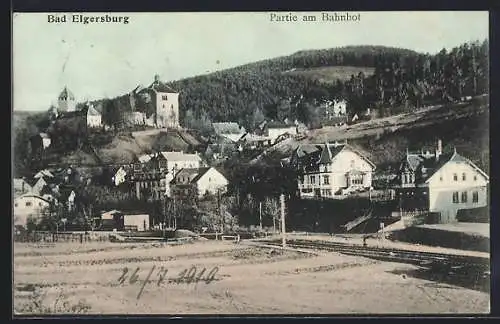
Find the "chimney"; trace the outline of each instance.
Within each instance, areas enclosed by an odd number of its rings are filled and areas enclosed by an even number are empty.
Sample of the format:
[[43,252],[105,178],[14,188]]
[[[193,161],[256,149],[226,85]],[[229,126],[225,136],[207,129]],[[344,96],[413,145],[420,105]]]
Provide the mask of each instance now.
[[440,156],[442,153],[442,143],[441,139],[438,139],[437,144],[437,146],[435,154],[436,161],[438,161]]
[[155,74],[154,79],[155,82],[159,82],[160,80],[160,78],[158,74]]

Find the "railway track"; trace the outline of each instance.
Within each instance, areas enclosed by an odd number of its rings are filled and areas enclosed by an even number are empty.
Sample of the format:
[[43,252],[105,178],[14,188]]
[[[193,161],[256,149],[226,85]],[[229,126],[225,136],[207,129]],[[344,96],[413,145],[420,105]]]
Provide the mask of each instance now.
[[[338,252],[346,255],[359,256],[386,261],[413,264],[441,270],[453,270],[457,272],[480,272],[484,273],[489,271],[490,267],[490,259],[482,257],[449,254],[430,252],[401,250],[401,249],[362,246],[353,244],[340,243],[334,242],[314,242],[299,239],[293,240],[287,240],[287,246],[304,249],[322,250],[327,251]],[[281,240],[265,240],[260,242],[275,246],[281,246]]]

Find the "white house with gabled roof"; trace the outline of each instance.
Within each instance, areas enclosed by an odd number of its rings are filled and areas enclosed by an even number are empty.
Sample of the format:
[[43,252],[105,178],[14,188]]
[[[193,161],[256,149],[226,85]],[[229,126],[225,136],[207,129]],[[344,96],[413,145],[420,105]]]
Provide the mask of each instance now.
[[488,205],[488,192],[489,176],[469,159],[459,154],[455,148],[452,152],[443,153],[440,139],[434,152],[407,153],[400,165],[399,171],[394,183],[400,211],[404,212],[413,211],[422,211],[441,214],[438,222],[455,222],[458,210],[480,208]]
[[94,105],[87,102],[87,105],[89,108],[87,112],[87,126],[91,128],[98,128],[102,126],[102,115],[100,111]]
[[294,151],[290,159],[292,166],[296,168],[299,174],[298,183],[299,194],[301,198],[337,198],[353,192],[369,190],[372,185],[372,174],[375,170],[375,166],[363,153],[346,143],[326,143],[321,145],[301,145]]

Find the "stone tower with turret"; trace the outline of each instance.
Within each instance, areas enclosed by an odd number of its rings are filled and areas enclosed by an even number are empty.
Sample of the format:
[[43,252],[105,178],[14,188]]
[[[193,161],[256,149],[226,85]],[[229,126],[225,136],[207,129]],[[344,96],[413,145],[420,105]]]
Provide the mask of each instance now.
[[75,98],[72,92],[65,86],[58,98],[58,108],[60,112],[68,112],[75,111],[76,109],[76,103]]

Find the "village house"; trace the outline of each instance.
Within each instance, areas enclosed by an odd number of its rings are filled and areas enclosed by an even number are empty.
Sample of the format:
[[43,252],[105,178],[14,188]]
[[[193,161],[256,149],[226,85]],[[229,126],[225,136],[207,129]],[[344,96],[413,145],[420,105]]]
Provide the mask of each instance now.
[[101,229],[115,229],[119,231],[145,231],[150,229],[150,217],[148,214],[138,213],[127,213],[116,210],[112,210],[110,211],[101,213]]
[[212,123],[212,128],[213,126],[214,131],[217,136],[226,138],[232,141],[232,142],[236,142],[246,133],[245,128],[241,126],[234,122],[222,122],[218,123]]
[[170,183],[172,195],[176,197],[184,198],[189,197],[201,198],[208,194],[213,194],[222,193],[226,191],[228,183],[228,181],[223,174],[213,167],[203,167],[201,168],[186,168],[179,171]]
[[410,212],[431,213],[434,219],[429,219],[425,221],[436,223],[446,223],[456,221],[457,212],[460,210],[480,208],[488,205],[488,189],[489,179],[488,175],[468,159],[457,153],[456,149],[446,153],[442,153],[442,143],[439,139],[434,152],[427,151],[411,153],[407,151],[405,158],[401,162],[399,170],[394,182],[394,187],[399,204],[399,210],[394,213],[404,214]]
[[46,133],[40,133],[30,137],[29,142],[30,147],[32,156],[35,157],[41,158],[46,150],[50,146],[52,141],[51,140],[50,136]]
[[124,166],[121,166],[113,168],[112,173],[112,181],[115,186],[118,186],[126,181],[127,171]]
[[[260,124],[257,128],[254,133],[258,136],[262,136],[268,140],[271,145],[276,144],[279,138],[286,134],[293,136],[298,134],[298,127],[297,123],[290,123],[270,121],[271,122],[265,121]],[[249,137],[248,136],[245,137],[248,141]]]
[[239,141],[239,144],[243,147],[247,148],[252,149],[267,147],[272,145],[272,140],[267,136],[258,135],[249,133],[247,133],[243,135]]
[[13,181],[14,196],[16,197],[27,193],[31,192],[32,188],[30,184],[23,178],[14,178]]
[[232,156],[236,152],[242,149],[242,146],[235,143],[219,143],[215,144],[209,144],[204,152],[204,156],[208,161],[215,162],[226,159]]
[[[133,115],[133,122],[137,122],[140,121],[145,124],[149,124],[152,122],[155,127],[162,128],[180,128],[179,117],[179,93],[166,84],[160,81],[159,75],[155,75],[154,82],[147,87],[138,86],[137,88],[132,91],[130,102],[134,112],[141,112],[142,114]],[[145,113],[148,109],[151,105],[153,109],[152,114],[147,117]]]
[[[99,111],[97,107],[87,102],[88,109],[87,114],[87,126],[90,128],[98,128],[102,127],[102,115],[101,111]],[[102,105],[98,107],[102,108]]]
[[42,177],[52,178],[54,177],[53,173],[46,169],[45,169],[38,171],[33,177],[34,179],[38,179]]
[[325,102],[324,106],[325,110],[324,114],[327,119],[329,119],[336,116],[343,116],[347,114],[347,103],[345,100],[341,99],[334,99],[336,100],[332,100]]
[[50,206],[50,201],[47,199],[35,194],[28,193],[20,196],[14,199],[14,208],[13,212],[14,218],[14,225],[26,226],[27,223],[30,218],[34,219],[35,221],[41,218],[45,209]]
[[31,180],[32,186],[31,192],[34,194],[39,195],[43,194],[43,193],[47,191],[45,189],[52,184],[56,182],[56,180],[52,177],[50,177],[45,175],[40,177],[34,178]]
[[301,198],[339,198],[344,195],[360,191],[370,190],[372,185],[372,174],[375,169],[375,165],[359,151],[350,145],[337,143],[326,143],[322,145],[300,145],[292,154],[289,164],[299,172],[298,183],[298,193]]
[[[135,183],[136,195],[139,198],[144,195],[144,192],[150,192],[150,196],[153,200],[162,199],[163,195],[170,196],[170,191],[169,184],[177,172],[184,168],[200,168],[202,161],[198,154],[190,154],[182,152],[159,152],[152,155],[144,155],[140,157],[133,167],[133,173],[130,180]],[[146,162],[141,162],[140,159]]]

